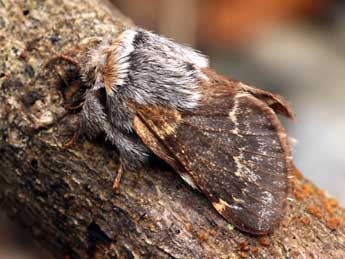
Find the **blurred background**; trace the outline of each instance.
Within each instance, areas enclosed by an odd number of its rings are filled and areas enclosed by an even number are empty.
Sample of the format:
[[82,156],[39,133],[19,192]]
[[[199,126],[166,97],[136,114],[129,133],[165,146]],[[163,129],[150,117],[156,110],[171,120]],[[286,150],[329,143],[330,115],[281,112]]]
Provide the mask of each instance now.
[[[210,57],[211,67],[223,74],[249,84],[281,94],[291,103],[296,115],[296,121],[283,121],[290,135],[297,140],[293,147],[294,162],[304,175],[337,199],[345,207],[345,29],[345,0],[218,0],[147,0],[143,1],[133,0],[110,0],[113,4],[134,21],[137,25],[172,38],[176,41],[194,47]],[[38,249],[21,234],[18,242],[16,227],[0,215],[0,259],[20,259],[49,258],[44,252]]]

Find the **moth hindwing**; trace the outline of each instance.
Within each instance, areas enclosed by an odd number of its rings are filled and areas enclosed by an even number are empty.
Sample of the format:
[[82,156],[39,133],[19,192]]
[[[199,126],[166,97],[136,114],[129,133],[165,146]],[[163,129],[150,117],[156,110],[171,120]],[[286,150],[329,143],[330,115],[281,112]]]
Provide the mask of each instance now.
[[123,29],[117,37],[111,36],[106,38],[95,48],[88,52],[81,66],[81,73],[84,83],[88,86],[81,114],[82,131],[93,137],[103,133],[108,141],[116,147],[120,156],[120,165],[113,189],[118,191],[121,175],[127,170],[138,170],[145,164],[152,153],[169,163],[189,185],[202,192],[225,219],[240,229],[255,234],[264,234],[272,230],[281,217],[288,190],[288,176],[291,166],[290,150],[285,132],[278,119],[276,112],[291,118],[293,114],[282,98],[265,91],[250,87],[238,82],[228,80],[209,69],[207,58],[192,49],[175,43],[165,38],[141,29]]

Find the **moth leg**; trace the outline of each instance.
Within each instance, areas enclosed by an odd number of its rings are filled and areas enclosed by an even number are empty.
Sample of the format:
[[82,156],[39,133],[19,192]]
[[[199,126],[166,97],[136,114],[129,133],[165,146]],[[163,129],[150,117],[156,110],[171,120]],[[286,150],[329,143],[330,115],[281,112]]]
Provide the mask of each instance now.
[[89,90],[86,94],[84,103],[80,104],[78,108],[82,105],[81,117],[79,121],[78,127],[69,141],[64,144],[63,147],[68,149],[76,143],[79,137],[82,133],[86,133],[89,137],[93,137],[102,132],[103,127],[103,123],[102,119],[104,120],[106,115],[104,114],[103,109],[98,96],[97,92],[93,90]]
[[94,90],[92,89],[87,91],[85,95],[85,99],[83,104],[81,114],[80,131],[85,134],[90,138],[95,137],[101,133],[106,131],[109,127],[107,121],[107,117],[104,111],[104,107],[101,100],[101,95],[100,91],[103,89]]
[[70,140],[68,141],[64,144],[63,143],[63,148],[68,149],[74,145],[75,145],[75,144],[77,141],[80,135],[80,126],[78,126],[78,128],[74,133]]
[[116,195],[120,193],[119,187],[120,189],[120,184],[121,178],[124,172],[133,171],[141,169],[148,159],[150,153],[148,149],[144,146],[140,140],[136,139],[133,135],[124,133],[115,127],[110,128],[106,129],[107,138],[112,144],[116,146],[120,156],[120,164],[116,174],[116,176],[113,184],[113,188]]
[[115,193],[115,194],[119,194],[120,192],[120,184],[121,178],[123,174],[123,169],[121,161],[119,167],[120,168],[118,168],[115,179],[113,185],[113,189]]
[[120,160],[122,167],[124,171],[134,171],[142,168],[144,164],[148,161],[149,155],[151,154],[147,147],[143,144],[139,138],[133,134],[129,133],[125,133],[115,127],[112,127],[105,130],[107,137],[106,135],[107,140],[111,142],[116,147],[118,151],[120,156]]
[[80,62],[77,61],[77,60],[70,56],[62,54],[60,54],[56,56],[52,58],[51,58],[45,66],[46,67],[55,62],[59,60],[65,60],[65,61],[70,63],[74,65],[75,65],[79,72],[80,68]]
[[148,160],[150,152],[138,138],[134,135],[129,133],[125,133],[110,124],[107,125],[112,127],[105,130],[107,135],[107,139],[116,147],[119,153],[120,163],[113,185],[114,192],[119,195],[120,182],[121,178],[124,173],[129,171],[134,172],[132,171],[140,170]]

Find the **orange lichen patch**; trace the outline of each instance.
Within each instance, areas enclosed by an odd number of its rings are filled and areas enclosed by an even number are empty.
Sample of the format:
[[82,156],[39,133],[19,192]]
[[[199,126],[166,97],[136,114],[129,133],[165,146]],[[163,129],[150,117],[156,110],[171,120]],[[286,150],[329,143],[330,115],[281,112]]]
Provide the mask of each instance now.
[[206,234],[202,229],[198,234],[198,236],[199,240],[203,242],[207,240]]
[[333,198],[330,198],[329,197],[328,202],[332,207],[339,207],[339,205],[337,201]]
[[313,186],[309,183],[305,183],[302,188],[303,188],[303,193],[304,197],[308,197],[313,191]]
[[299,188],[295,188],[294,193],[296,200],[302,200],[303,198],[303,193],[301,189]]
[[308,225],[310,224],[310,218],[307,216],[303,216],[300,220],[303,224]]
[[240,257],[243,258],[247,258],[248,257],[247,253],[243,252],[239,252]]
[[270,244],[270,242],[268,238],[266,237],[261,237],[259,240],[260,244],[264,246],[269,246]]
[[332,215],[334,212],[334,207],[335,207],[331,201],[330,203],[330,199],[324,198],[323,197],[322,201],[321,201],[324,208],[327,212],[328,214]]
[[335,230],[339,227],[340,223],[340,220],[337,218],[331,217],[333,218],[329,218],[326,222],[326,225],[329,229],[334,230]]
[[333,206],[332,208],[328,203],[325,207],[326,210],[329,214],[333,214],[334,212]]
[[308,208],[307,211],[314,216],[320,219],[321,217],[322,219],[322,213],[320,209],[321,208],[319,208],[312,206]]
[[301,180],[303,179],[303,177],[301,173],[300,174],[300,170],[299,172],[296,168],[294,171],[293,169],[293,175],[296,179]]
[[247,241],[244,241],[240,243],[238,247],[239,250],[242,251],[246,252],[250,250],[250,249],[249,245]]
[[255,254],[259,252],[259,248],[257,247],[253,247],[251,251],[252,251],[253,254]]
[[318,188],[317,187],[315,191],[317,195],[321,197],[325,197],[326,196],[324,191]]

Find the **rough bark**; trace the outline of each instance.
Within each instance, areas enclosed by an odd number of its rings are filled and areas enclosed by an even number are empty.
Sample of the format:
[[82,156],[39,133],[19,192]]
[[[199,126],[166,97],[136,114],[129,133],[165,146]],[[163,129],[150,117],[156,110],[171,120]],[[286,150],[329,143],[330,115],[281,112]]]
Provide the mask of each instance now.
[[85,49],[95,43],[94,37],[110,33],[116,34],[121,25],[131,26],[131,22],[115,10],[110,11],[104,4],[93,0],[82,1],[72,0],[20,1],[0,0],[0,9],[0,198],[2,207],[12,218],[28,227],[39,242],[50,249],[58,258],[67,255],[73,258],[234,258],[242,257],[267,258],[345,258],[345,245],[344,210],[333,200],[295,171],[294,188],[288,201],[284,218],[273,234],[265,237],[255,237],[237,231],[215,212],[203,195],[191,189],[172,171],[157,161],[145,170],[127,173],[123,176],[120,195],[113,194],[112,184],[118,162],[116,150],[101,139],[90,141],[81,136],[72,148],[64,148],[63,144],[71,137],[78,124],[78,113],[65,109],[65,105],[78,82],[75,65],[63,61],[49,62],[58,54],[74,55],[77,60]]

